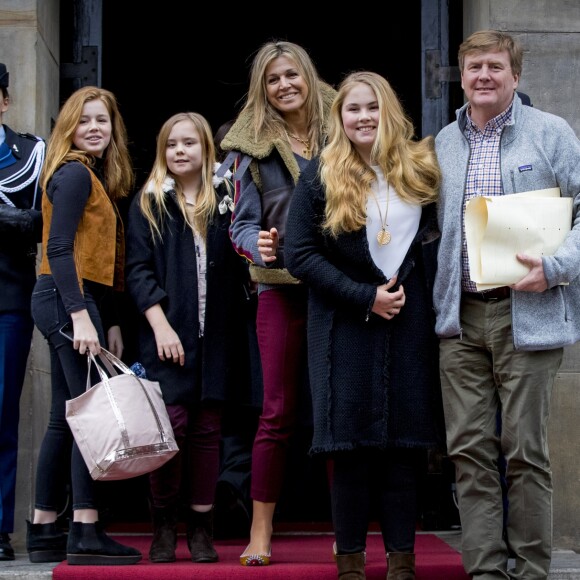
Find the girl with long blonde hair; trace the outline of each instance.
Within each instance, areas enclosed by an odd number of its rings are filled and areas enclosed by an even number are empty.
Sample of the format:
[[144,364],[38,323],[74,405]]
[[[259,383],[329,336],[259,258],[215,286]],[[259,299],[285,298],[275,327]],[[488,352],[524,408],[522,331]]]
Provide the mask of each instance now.
[[[320,170],[321,180],[326,189],[326,218],[324,225],[333,233],[356,231],[366,224],[366,209],[368,193],[376,177],[375,166],[380,168],[386,181],[390,183],[401,199],[409,203],[424,205],[436,201],[440,177],[439,168],[434,156],[434,144],[432,136],[419,140],[414,139],[414,129],[399,100],[389,83],[382,77],[374,73],[362,71],[352,74],[342,83],[340,92],[332,107],[329,122],[329,132],[327,146],[321,155]],[[377,134],[369,153],[370,164],[358,153],[344,130],[341,117],[344,101],[351,88],[362,82],[374,92],[379,113]]]
[[309,288],[308,332],[309,366],[314,428],[311,454],[332,459],[331,505],[335,536],[335,557],[340,578],[364,578],[367,529],[372,516],[378,520],[388,558],[388,580],[415,578],[414,551],[418,481],[426,465],[426,450],[444,443],[438,372],[438,345],[435,334],[431,292],[437,252],[435,212],[440,176],[431,138],[415,139],[412,126],[388,81],[376,73],[364,71],[350,74],[342,82],[330,112],[328,144],[303,173],[297,185],[286,222],[286,261],[289,271]]
[[213,506],[219,469],[220,422],[223,405],[237,400],[250,381],[248,319],[250,310],[247,302],[249,279],[246,263],[233,249],[228,232],[233,206],[233,188],[229,179],[216,177],[215,149],[211,129],[206,119],[197,112],[182,112],[172,116],[162,125],[157,138],[156,158],[144,187],[131,204],[128,223],[126,272],[128,290],[140,313],[138,337],[139,356],[149,378],[159,382],[180,451],[173,459],[149,476],[153,534],[149,555],[150,562],[170,562],[176,560],[177,526],[183,503],[188,548],[194,563],[214,562],[219,559],[213,543]]

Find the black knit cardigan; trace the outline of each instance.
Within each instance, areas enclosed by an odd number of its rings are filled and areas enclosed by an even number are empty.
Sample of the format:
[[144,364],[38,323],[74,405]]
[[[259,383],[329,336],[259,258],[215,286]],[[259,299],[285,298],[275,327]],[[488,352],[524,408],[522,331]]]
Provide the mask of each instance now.
[[313,402],[314,433],[311,454],[328,453],[366,447],[384,449],[388,447],[427,448],[443,444],[444,436],[438,365],[438,342],[434,332],[434,315],[432,307],[432,281],[434,277],[438,236],[434,226],[434,206],[423,208],[419,230],[399,270],[397,285],[404,285],[406,302],[401,312],[390,322],[371,312],[377,286],[387,281],[383,273],[372,261],[365,228],[353,233],[341,234],[336,239],[322,233],[320,226],[324,211],[325,195],[317,175],[318,162],[314,159],[302,174],[294,194],[287,221],[286,256],[289,271],[309,286],[308,333],[308,360]]

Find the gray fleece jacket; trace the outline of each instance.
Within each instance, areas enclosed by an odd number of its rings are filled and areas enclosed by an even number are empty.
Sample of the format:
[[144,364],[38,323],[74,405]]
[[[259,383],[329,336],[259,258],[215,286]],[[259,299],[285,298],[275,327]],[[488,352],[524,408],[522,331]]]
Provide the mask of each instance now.
[[[554,256],[543,256],[543,266],[549,289],[541,293],[512,291],[511,301],[514,348],[521,350],[542,350],[573,344],[580,339],[580,142],[569,124],[562,118],[522,104],[517,94],[514,100],[512,124],[505,127],[501,137],[500,150],[500,167],[504,195],[559,186],[562,197],[573,197],[572,229]],[[442,129],[436,137],[436,149],[443,176],[438,213],[438,219],[441,235],[438,259],[438,268],[434,288],[434,304],[437,318],[436,331],[439,337],[446,338],[461,335],[460,316],[461,282],[461,243],[463,224],[463,202],[470,150],[464,131],[467,119],[467,104],[457,111],[457,120]]]

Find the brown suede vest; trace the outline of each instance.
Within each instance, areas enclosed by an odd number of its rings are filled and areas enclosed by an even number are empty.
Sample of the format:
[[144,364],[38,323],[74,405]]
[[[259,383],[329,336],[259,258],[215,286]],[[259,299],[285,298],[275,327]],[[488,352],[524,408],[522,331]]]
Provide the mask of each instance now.
[[[79,282],[84,279],[112,287],[116,290],[123,290],[124,284],[123,270],[124,264],[124,233],[122,220],[115,205],[108,196],[99,180],[91,170],[87,168],[91,176],[92,188],[77,230],[74,245],[74,255],[77,274]],[[40,266],[39,274],[50,274],[51,272],[46,252],[52,217],[53,206],[47,195],[43,195],[42,203],[43,225],[43,232],[42,243],[44,249]]]

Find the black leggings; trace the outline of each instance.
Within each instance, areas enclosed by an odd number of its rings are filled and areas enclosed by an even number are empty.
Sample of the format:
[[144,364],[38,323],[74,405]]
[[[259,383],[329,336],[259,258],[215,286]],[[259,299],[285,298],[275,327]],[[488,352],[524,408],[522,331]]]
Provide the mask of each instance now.
[[338,554],[359,553],[365,551],[367,534],[371,513],[376,512],[386,552],[400,552],[413,553],[414,548],[417,513],[417,490],[421,467],[425,465],[426,451],[419,449],[394,448],[383,451],[368,449],[339,453],[334,458],[331,492],[332,514]]

